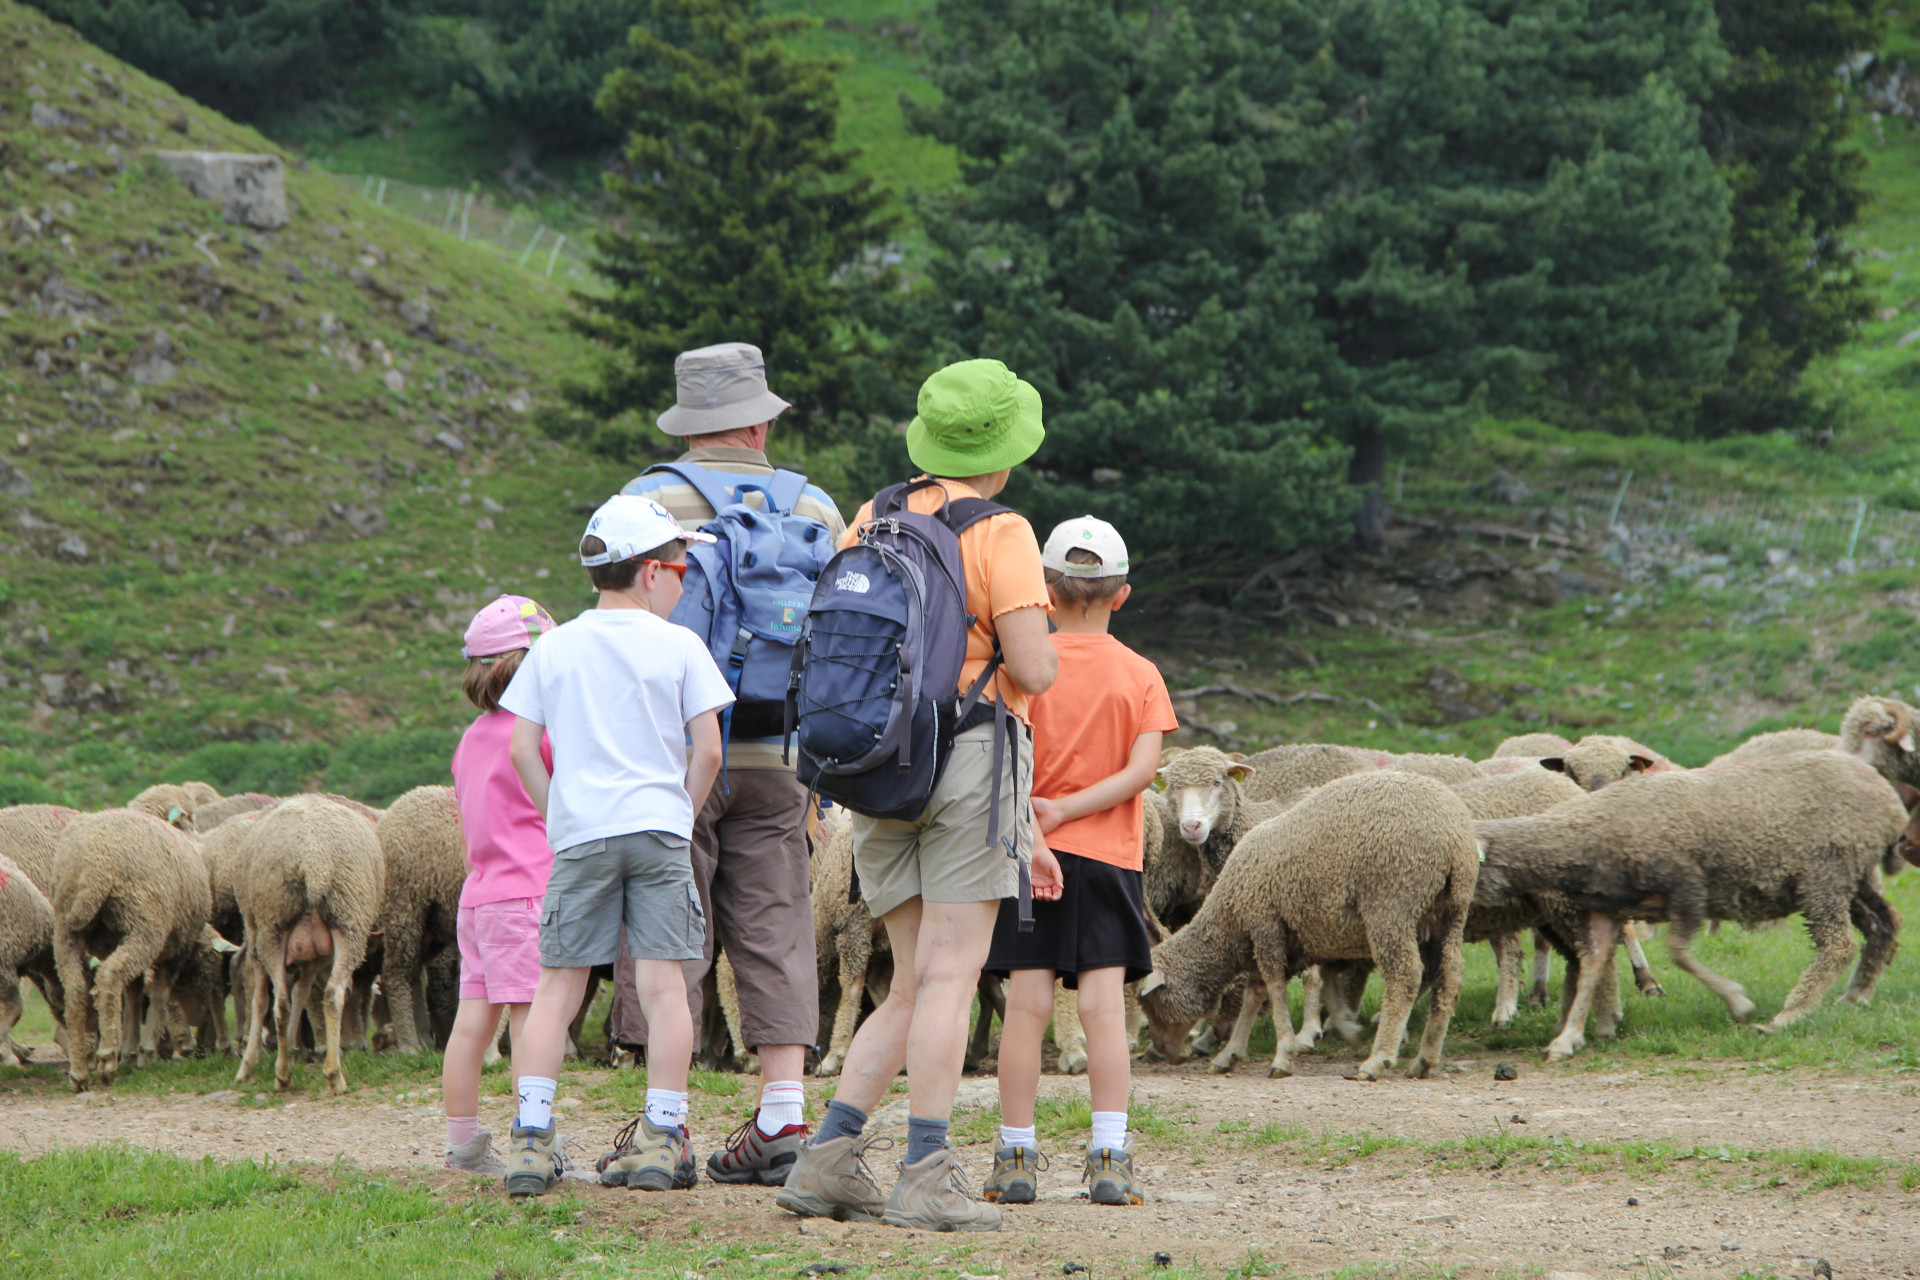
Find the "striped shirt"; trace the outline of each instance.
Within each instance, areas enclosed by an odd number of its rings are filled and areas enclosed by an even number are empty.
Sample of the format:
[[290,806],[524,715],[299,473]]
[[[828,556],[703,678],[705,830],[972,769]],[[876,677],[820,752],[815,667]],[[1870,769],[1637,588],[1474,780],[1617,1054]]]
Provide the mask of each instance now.
[[[700,493],[678,476],[669,472],[655,472],[634,478],[621,492],[648,497],[660,503],[685,527],[693,529],[713,518],[716,512]],[[694,447],[674,461],[694,464],[725,477],[730,475],[761,477],[771,476],[776,469],[762,451],[736,446]],[[731,739],[726,753],[729,768],[793,768],[782,764],[782,739],[778,738]],[[847,526],[830,496],[816,486],[808,483],[796,505],[796,513],[823,523],[837,545]],[[746,500],[756,508],[765,500],[758,491],[749,491]]]

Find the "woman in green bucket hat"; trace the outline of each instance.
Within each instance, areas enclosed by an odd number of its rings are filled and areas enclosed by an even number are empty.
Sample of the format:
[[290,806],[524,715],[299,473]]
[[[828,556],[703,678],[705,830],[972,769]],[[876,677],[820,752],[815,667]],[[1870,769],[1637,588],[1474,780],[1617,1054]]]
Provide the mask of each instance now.
[[[959,540],[970,626],[958,693],[972,685],[997,647],[1003,662],[980,704],[958,722],[951,753],[922,815],[913,821],[853,815],[854,865],[867,908],[888,929],[897,976],[888,997],[858,1030],[844,1060],[838,1087],[812,1143],[801,1151],[776,1202],[789,1212],[941,1231],[998,1229],[1002,1211],[961,1191],[946,1133],[966,1050],[969,1010],[1002,900],[1018,894],[1020,863],[1031,859],[1033,897],[1058,898],[1062,885],[1058,863],[1035,836],[1031,802],[1032,750],[1026,700],[1053,685],[1059,660],[1048,633],[1049,600],[1039,545],[1026,518],[1004,509],[964,528]],[[924,382],[907,436],[909,456],[935,482],[906,494],[907,509],[930,515],[952,499],[993,498],[1013,468],[1033,455],[1044,439],[1041,396],[997,359],[975,359],[946,366]],[[868,1171],[866,1121],[904,1065],[909,1079],[908,1151],[892,1194],[883,1193]],[[871,501],[857,515],[841,545],[849,545],[874,518]],[[1016,747],[996,746],[995,722]],[[1004,844],[987,844],[996,828]]]

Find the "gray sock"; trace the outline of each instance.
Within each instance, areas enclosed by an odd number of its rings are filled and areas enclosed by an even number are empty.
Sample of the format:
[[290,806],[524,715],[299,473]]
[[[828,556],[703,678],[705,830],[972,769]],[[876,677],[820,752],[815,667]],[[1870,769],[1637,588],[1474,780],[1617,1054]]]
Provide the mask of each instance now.
[[908,1143],[906,1161],[908,1165],[916,1164],[927,1156],[948,1147],[949,1121],[924,1118],[910,1115],[908,1119]]
[[836,1099],[829,1101],[825,1116],[813,1141],[815,1144],[841,1137],[860,1137],[869,1118],[866,1112]]

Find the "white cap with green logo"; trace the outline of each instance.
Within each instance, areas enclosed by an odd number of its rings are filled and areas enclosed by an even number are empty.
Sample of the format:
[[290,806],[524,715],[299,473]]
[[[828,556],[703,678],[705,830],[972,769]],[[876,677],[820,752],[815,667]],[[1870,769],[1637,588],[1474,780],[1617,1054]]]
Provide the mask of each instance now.
[[[1129,573],[1128,551],[1120,534],[1110,523],[1089,515],[1063,522],[1052,530],[1043,550],[1043,566],[1069,577],[1090,578],[1123,576]],[[1098,564],[1071,563],[1067,553],[1076,547],[1099,556]]]

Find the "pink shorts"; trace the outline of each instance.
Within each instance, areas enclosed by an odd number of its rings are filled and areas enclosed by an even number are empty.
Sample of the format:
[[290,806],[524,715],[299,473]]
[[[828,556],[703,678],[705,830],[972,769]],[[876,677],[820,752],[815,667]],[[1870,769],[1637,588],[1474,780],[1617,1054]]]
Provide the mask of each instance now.
[[457,911],[457,941],[461,959],[459,996],[462,1000],[481,999],[495,1005],[531,1003],[540,973],[540,923],[542,900],[522,898],[483,904]]

